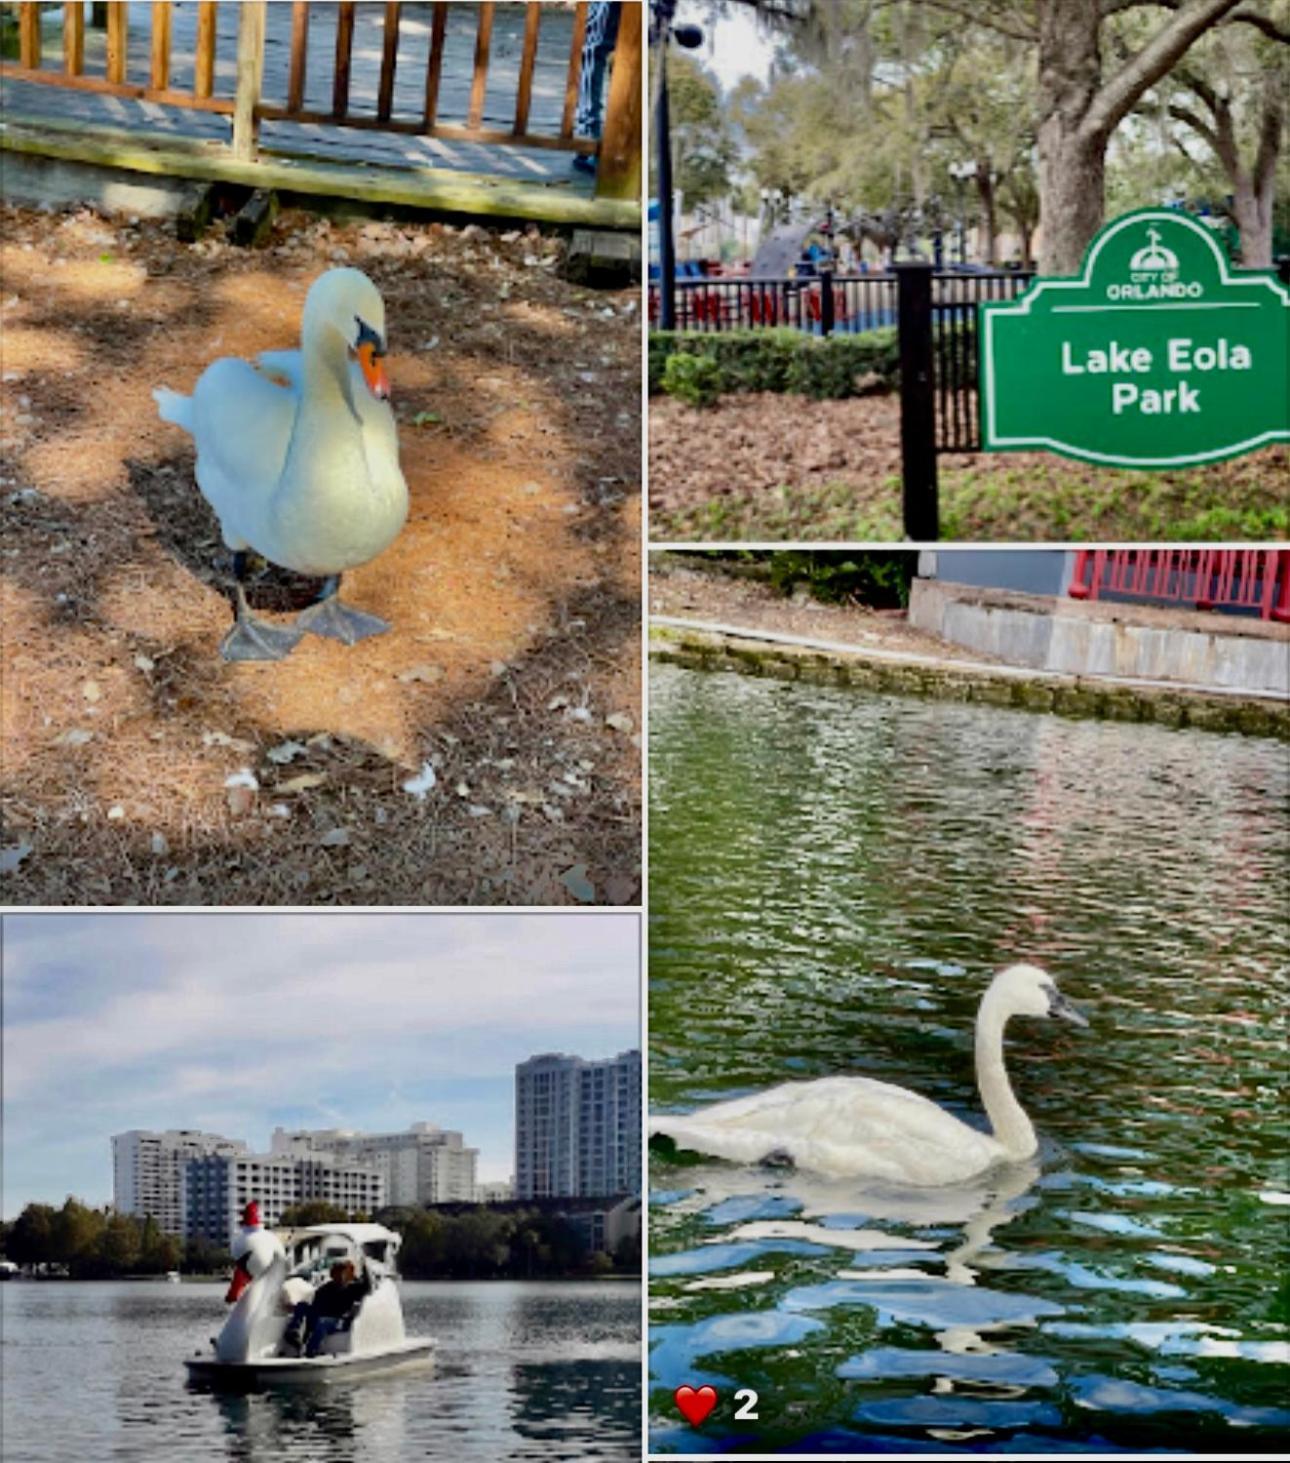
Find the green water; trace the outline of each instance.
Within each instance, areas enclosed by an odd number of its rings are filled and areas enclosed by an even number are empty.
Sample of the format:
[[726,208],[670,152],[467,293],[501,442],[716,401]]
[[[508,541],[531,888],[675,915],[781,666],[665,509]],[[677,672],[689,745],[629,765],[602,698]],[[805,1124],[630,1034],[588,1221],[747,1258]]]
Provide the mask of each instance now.
[[[972,1068],[972,1020],[981,989],[997,967],[1022,957],[1046,965],[1091,1021],[1087,1031],[1036,1019],[1010,1025],[1007,1063],[1042,1140],[1036,1160],[953,1189],[900,1189],[651,1152],[651,1425],[657,1451],[1079,1450],[1140,1448],[1269,1451],[1290,1443],[1290,1179],[1286,1168],[1288,771],[1285,746],[1265,741],[789,685],[657,666],[651,675],[651,1109],[678,1112],[796,1078],[855,1073],[913,1088],[981,1126]],[[718,1409],[699,1430],[680,1421],[671,1393],[685,1382],[718,1388]],[[734,1421],[734,1388],[755,1389],[757,1421]]]

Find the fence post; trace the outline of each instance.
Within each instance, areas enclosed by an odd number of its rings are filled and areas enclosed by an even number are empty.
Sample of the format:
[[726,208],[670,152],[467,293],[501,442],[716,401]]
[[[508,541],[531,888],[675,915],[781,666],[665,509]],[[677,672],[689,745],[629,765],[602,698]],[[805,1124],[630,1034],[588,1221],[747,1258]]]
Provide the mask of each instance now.
[[835,324],[835,305],[833,291],[833,273],[831,268],[822,268],[819,275],[821,290],[821,330],[823,338],[832,335]]
[[257,156],[259,120],[257,115],[263,66],[266,10],[264,0],[246,0],[239,8],[239,18],[235,102],[232,145],[233,156],[239,160],[254,161]]
[[939,520],[933,367],[932,266],[923,262],[897,264],[899,355],[901,386],[902,513],[905,537],[913,542],[935,541],[939,536]]
[[596,197],[639,200],[641,188],[642,51],[642,5],[624,4],[620,6],[619,30],[614,55],[596,174]]

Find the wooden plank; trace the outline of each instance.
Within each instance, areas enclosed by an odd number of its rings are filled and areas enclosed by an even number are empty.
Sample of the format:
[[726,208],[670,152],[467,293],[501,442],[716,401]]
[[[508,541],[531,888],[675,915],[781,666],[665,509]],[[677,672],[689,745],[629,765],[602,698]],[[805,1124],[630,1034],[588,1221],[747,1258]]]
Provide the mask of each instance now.
[[82,3],[66,3],[64,7],[64,73],[68,76],[80,76],[84,69],[84,11]]
[[106,35],[107,43],[106,78],[108,82],[120,84],[126,81],[128,38],[128,6],[124,0],[111,0],[108,6]]
[[518,85],[515,118],[513,131],[516,136],[522,136],[527,130],[531,101],[533,77],[537,53],[542,5],[533,0],[526,6],[525,34]]
[[437,114],[438,95],[442,68],[447,16],[447,0],[436,0],[432,25],[431,45],[428,59],[425,101],[421,130],[428,133],[434,128]]
[[596,181],[596,196],[639,200],[641,186],[642,84],[643,77],[642,6],[625,4],[622,8],[606,107]]
[[169,85],[172,10],[170,0],[153,0],[151,8],[151,58],[150,85],[153,90],[162,91],[167,90]]
[[266,14],[265,0],[242,0],[239,11],[237,71],[232,146],[233,156],[243,162],[253,162],[258,145],[258,109],[263,68]]
[[589,138],[566,140],[550,134],[530,134],[519,138],[509,129],[484,127],[474,128],[465,125],[441,123],[427,130],[422,121],[406,121],[393,118],[386,122],[376,117],[352,114],[339,122],[331,113],[308,110],[293,113],[282,107],[266,104],[259,108],[258,114],[262,120],[292,120],[313,124],[330,124],[361,130],[377,130],[418,135],[427,135],[455,141],[489,143],[496,142],[513,144],[519,142],[528,147],[589,154],[595,154],[599,146],[599,139]]
[[294,0],[293,6],[290,65],[287,108],[288,112],[296,112],[303,107],[307,75],[307,62],[309,19],[309,0]]
[[[641,220],[640,204],[620,200],[587,198],[558,185],[542,185],[442,169],[391,168],[288,162],[264,151],[256,162],[237,158],[223,145],[176,146],[170,138],[132,132],[108,140],[102,132],[88,133],[82,123],[56,130],[42,118],[17,119],[10,115],[0,133],[0,149],[24,154],[58,157],[152,174],[218,180],[294,193],[389,203],[453,213],[639,231]],[[250,0],[247,9],[263,0]]]
[[30,0],[23,0],[19,7],[19,60],[22,67],[28,69],[38,69],[41,63],[41,30],[39,5]]
[[356,10],[354,0],[343,0],[337,7],[337,21],[332,119],[343,119],[348,112],[352,51]]
[[[70,78],[58,71],[30,72],[13,63],[0,63],[0,76],[11,76],[29,83],[58,86],[68,91],[79,91],[151,101],[194,110],[227,114],[235,111],[235,102],[229,98],[195,98],[191,93],[169,90],[157,92],[144,85],[129,83],[113,83],[104,78],[86,75]],[[85,122],[77,122],[75,126],[84,127]]]
[[565,99],[561,127],[561,136],[567,139],[572,137],[575,117],[582,61],[582,52],[586,30],[588,6],[585,0],[579,0],[575,8],[569,63],[567,74]]
[[194,94],[198,99],[212,96],[216,49],[216,23],[217,19],[216,0],[202,0],[198,7],[198,16],[195,61]]
[[397,57],[401,8],[401,3],[386,3],[384,12],[382,61],[379,86],[377,115],[379,120],[388,121],[391,117]]
[[481,125],[486,93],[495,5],[492,0],[485,0],[478,8],[477,33],[472,86],[467,125],[472,128],[477,128]]

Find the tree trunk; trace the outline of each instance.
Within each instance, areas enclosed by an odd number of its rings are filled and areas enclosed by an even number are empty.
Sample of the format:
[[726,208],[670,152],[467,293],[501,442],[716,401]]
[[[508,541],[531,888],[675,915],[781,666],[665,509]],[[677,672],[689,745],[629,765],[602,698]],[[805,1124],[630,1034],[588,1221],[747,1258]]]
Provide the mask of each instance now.
[[1101,81],[1098,6],[1079,0],[1042,0],[1039,9],[1039,63],[1040,119],[1038,131],[1039,185],[1041,200],[1041,240],[1040,273],[1047,275],[1072,275],[1078,270],[1085,247],[1102,223],[1104,204],[1105,138],[1087,136],[1085,121]]
[[1042,230],[1040,268],[1042,274],[1075,274],[1084,251],[1103,221],[1106,144],[1115,128],[1146,91],[1176,64],[1195,40],[1236,6],[1239,0],[1186,0],[1110,79],[1103,80],[1099,40],[1101,8],[1089,0],[1038,0],[1039,123],[1038,140]]
[[1243,172],[1235,182],[1233,198],[1233,213],[1240,237],[1240,261],[1245,268],[1270,268],[1272,264],[1272,209],[1273,199],[1271,189],[1258,193],[1249,174]]

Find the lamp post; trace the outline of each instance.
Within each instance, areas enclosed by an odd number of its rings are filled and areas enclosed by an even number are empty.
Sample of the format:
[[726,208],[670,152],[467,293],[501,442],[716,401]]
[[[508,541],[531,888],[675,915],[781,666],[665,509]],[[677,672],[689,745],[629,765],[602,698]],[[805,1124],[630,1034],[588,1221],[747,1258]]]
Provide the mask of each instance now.
[[655,113],[656,127],[656,157],[659,211],[660,323],[662,330],[675,330],[675,279],[676,269],[674,232],[672,162],[670,143],[669,95],[667,75],[667,43],[670,38],[689,50],[702,44],[703,32],[698,26],[672,24],[677,0],[652,0],[651,46],[658,71]]
[[964,185],[968,179],[975,176],[977,170],[975,162],[965,161],[950,164],[948,170],[956,185],[958,249],[960,267],[966,263],[964,204]]

